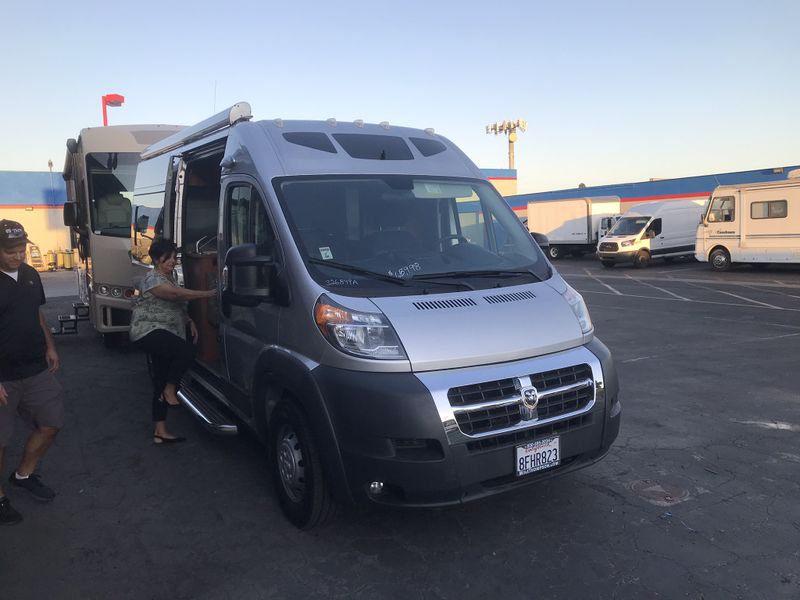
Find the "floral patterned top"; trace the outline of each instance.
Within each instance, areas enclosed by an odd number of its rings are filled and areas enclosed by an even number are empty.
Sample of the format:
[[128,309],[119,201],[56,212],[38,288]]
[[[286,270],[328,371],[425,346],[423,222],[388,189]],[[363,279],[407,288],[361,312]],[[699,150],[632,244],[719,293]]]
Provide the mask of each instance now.
[[186,339],[186,326],[188,322],[187,305],[186,301],[170,301],[156,297],[150,290],[161,285],[175,285],[174,280],[153,269],[144,277],[139,286],[139,296],[134,305],[130,328],[130,339],[135,342],[158,328],[171,332],[182,339]]

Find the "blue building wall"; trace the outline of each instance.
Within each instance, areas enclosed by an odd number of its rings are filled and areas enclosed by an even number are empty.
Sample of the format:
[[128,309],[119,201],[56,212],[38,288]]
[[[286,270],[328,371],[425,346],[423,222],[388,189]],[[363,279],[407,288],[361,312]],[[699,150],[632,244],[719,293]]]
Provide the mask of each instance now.
[[63,205],[66,200],[66,185],[60,172],[53,172],[0,171],[0,206],[20,208],[34,206],[44,206],[57,207]]

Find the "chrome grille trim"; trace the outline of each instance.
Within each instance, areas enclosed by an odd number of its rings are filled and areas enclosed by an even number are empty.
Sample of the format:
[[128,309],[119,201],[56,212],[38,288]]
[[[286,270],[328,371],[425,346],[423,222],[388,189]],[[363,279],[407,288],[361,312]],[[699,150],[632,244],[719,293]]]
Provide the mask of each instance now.
[[[519,403],[519,395],[510,397],[495,401],[490,401],[453,407],[453,413],[466,413],[476,411],[485,410],[510,405],[515,405]],[[579,382],[539,392],[538,396],[540,400],[557,395],[579,390],[592,386],[594,382],[590,379],[585,379]],[[541,420],[536,423],[544,423],[548,420]],[[556,418],[567,418],[560,415]],[[490,432],[493,434],[497,432]]]
[[[415,373],[417,377],[430,392],[450,446],[458,445],[537,427],[574,418],[591,412],[597,405],[605,406],[605,390],[602,369],[599,359],[584,346],[569,350],[534,358],[505,363],[457,369]],[[463,386],[476,385],[489,381],[498,381],[511,378],[528,378],[533,374],[574,367],[583,364],[589,365],[593,379],[585,379],[562,387],[571,388],[567,392],[593,387],[593,399],[577,410],[551,417],[519,422],[511,426],[471,435],[465,434],[459,427],[456,417],[457,410],[473,408],[477,405],[451,406],[448,396],[449,389]],[[484,403],[494,407],[512,405],[512,398],[504,398]],[[552,395],[560,392],[556,388],[541,393]]]

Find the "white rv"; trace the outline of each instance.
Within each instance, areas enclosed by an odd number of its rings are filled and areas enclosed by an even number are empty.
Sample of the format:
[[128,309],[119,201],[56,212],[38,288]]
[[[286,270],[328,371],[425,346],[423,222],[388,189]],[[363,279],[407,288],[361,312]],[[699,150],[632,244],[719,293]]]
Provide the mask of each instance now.
[[594,251],[599,239],[611,228],[620,210],[620,200],[618,196],[568,198],[529,202],[527,210],[529,230],[538,232],[547,236],[549,243],[548,255],[552,259],[559,259],[569,253],[579,256],[584,253]]
[[697,232],[695,255],[698,261],[709,262],[715,270],[725,271],[734,263],[749,263],[757,265],[765,265],[771,263],[800,263],[800,169],[789,172],[787,180],[732,186],[720,186],[714,190],[707,211]]
[[643,203],[625,213],[598,245],[598,257],[604,267],[612,267],[618,263],[630,263],[639,268],[647,267],[653,258],[663,258],[667,263],[677,257],[694,255],[696,232],[706,201],[686,200],[674,200]]

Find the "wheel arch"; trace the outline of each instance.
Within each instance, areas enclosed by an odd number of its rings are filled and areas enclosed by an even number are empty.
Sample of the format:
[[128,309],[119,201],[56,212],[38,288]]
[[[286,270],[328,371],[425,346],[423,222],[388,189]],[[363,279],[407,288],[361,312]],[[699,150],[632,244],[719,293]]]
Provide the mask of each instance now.
[[259,437],[264,443],[268,441],[270,419],[275,407],[282,401],[292,402],[306,417],[318,448],[328,484],[335,498],[342,501],[353,502],[353,497],[348,485],[344,465],[331,416],[322,393],[308,365],[298,357],[284,350],[272,348],[262,353],[256,365],[256,376],[253,387],[254,422]]

